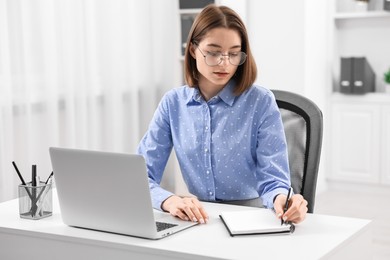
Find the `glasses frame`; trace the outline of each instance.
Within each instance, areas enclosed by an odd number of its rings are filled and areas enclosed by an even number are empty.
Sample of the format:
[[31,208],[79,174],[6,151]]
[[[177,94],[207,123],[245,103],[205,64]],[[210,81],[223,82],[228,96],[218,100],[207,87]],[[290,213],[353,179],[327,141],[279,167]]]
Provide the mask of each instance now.
[[222,58],[224,57],[228,57],[228,60],[231,65],[235,66],[239,66],[245,63],[247,57],[246,53],[241,51],[237,53],[241,53],[241,55],[244,55],[243,61],[239,64],[233,64],[230,59],[231,55],[230,53],[226,54],[220,53],[220,55],[219,62],[217,64],[213,65],[208,64],[207,61],[207,56],[210,54],[206,54],[206,56],[201,49],[200,49],[198,45],[196,45],[198,49],[204,58],[205,62],[208,66],[213,67],[220,65],[224,59]]

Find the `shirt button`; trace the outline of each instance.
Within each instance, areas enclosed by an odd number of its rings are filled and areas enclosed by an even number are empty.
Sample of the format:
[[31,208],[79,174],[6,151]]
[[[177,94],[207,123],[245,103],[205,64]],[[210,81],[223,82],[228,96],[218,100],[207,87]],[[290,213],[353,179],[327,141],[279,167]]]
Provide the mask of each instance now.
[[209,192],[209,195],[212,196],[213,194],[213,192]]
[[208,149],[206,148],[203,150],[206,152],[208,152]]
[[204,128],[207,130],[210,128],[207,126]]
[[207,169],[206,173],[209,174],[210,173]]

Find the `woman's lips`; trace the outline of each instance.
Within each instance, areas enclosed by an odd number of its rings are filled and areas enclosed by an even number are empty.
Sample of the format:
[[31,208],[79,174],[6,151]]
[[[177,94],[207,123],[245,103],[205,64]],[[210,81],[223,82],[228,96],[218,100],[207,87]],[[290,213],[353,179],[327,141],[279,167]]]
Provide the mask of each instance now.
[[225,72],[215,72],[213,73],[219,77],[223,77],[221,78],[229,76],[229,73]]

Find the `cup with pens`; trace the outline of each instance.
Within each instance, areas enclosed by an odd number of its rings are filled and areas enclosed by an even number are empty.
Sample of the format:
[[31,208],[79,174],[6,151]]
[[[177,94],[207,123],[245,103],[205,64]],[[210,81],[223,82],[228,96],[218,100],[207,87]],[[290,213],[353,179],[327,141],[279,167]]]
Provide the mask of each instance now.
[[12,163],[22,183],[18,186],[19,200],[19,213],[21,218],[31,219],[36,220],[51,216],[52,214],[52,183],[53,171],[49,176],[45,182],[41,181],[39,176],[37,174],[37,166],[32,164],[31,182],[26,183],[14,161]]

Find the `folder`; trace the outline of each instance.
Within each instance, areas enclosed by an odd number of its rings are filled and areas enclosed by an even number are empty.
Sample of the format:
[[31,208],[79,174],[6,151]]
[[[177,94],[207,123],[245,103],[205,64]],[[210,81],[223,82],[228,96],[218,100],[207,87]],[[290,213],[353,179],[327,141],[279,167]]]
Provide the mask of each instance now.
[[352,92],[358,94],[363,94],[369,92],[375,92],[375,74],[373,70],[365,57],[356,57],[354,58],[353,59],[353,85]]
[[350,58],[341,58],[341,64],[340,83],[340,92],[345,93],[352,93],[352,80],[353,82],[352,73],[352,59]]
[[375,92],[375,73],[365,57],[351,57],[347,58],[341,58],[340,86],[340,92],[350,94],[363,94],[369,92]]

